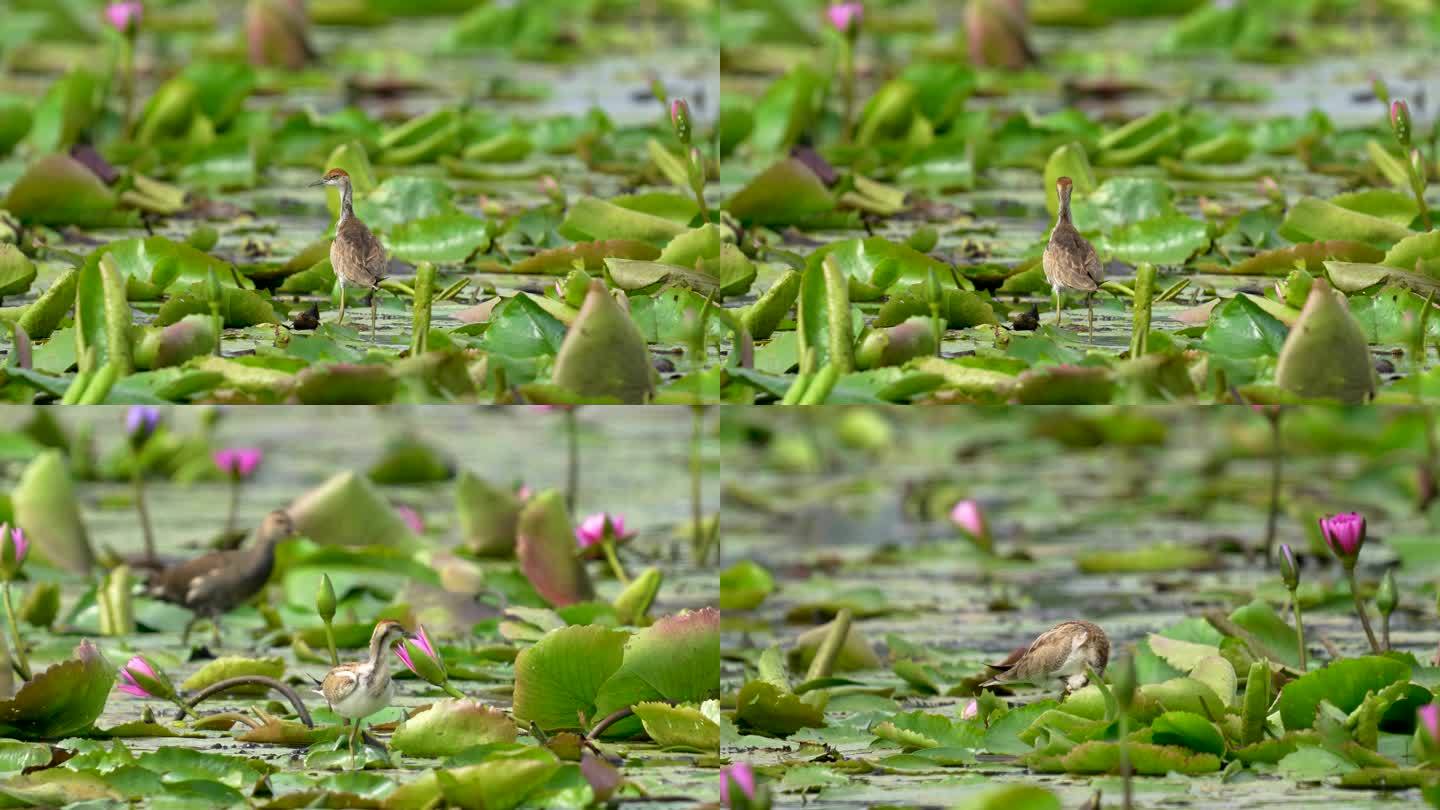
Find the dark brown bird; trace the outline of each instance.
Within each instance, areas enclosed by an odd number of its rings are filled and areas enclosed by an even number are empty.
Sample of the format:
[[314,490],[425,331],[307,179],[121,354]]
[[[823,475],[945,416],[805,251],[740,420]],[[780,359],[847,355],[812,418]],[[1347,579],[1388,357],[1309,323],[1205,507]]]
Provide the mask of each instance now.
[[246,549],[213,552],[166,568],[153,575],[147,584],[150,596],[188,608],[194,615],[182,634],[182,644],[186,643],[191,629],[202,617],[210,620],[216,646],[220,643],[219,617],[260,593],[269,579],[275,561],[275,548],[278,543],[295,535],[293,521],[286,510],[277,510],[268,514],[257,531],[255,541]]
[[1102,674],[1108,661],[1109,647],[1108,637],[1099,626],[1087,621],[1066,621],[1038,636],[1017,660],[990,666],[999,673],[979,686],[983,687],[1015,683],[1045,684],[1057,680],[1065,692],[1071,692],[1083,686],[1088,680],[1088,671],[1093,670],[1097,675]]
[[375,340],[377,296],[380,282],[383,278],[388,259],[383,245],[368,227],[353,214],[351,179],[345,170],[332,167],[315,185],[329,185],[339,187],[341,196],[341,212],[336,227],[336,234],[330,249],[332,267],[341,280],[341,301],[337,323],[343,323],[346,302],[345,284],[353,284],[369,291],[371,303],[371,339]]
[[1093,319],[1092,296],[1104,279],[1104,272],[1094,248],[1072,224],[1070,206],[1072,183],[1069,177],[1059,177],[1056,184],[1059,201],[1059,215],[1042,257],[1044,274],[1054,291],[1057,327],[1061,323],[1062,289],[1072,289],[1086,292],[1089,331],[1093,333]]

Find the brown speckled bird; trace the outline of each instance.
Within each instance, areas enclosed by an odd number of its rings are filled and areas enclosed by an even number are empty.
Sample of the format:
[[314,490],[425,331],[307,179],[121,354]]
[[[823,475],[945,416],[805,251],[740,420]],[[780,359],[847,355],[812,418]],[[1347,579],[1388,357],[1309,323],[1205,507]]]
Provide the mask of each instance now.
[[332,168],[315,185],[329,185],[339,187],[341,196],[341,210],[330,252],[332,267],[341,280],[341,299],[337,323],[343,323],[346,303],[345,284],[353,284],[369,290],[371,304],[371,340],[375,340],[376,326],[376,312],[378,291],[388,260],[384,247],[370,229],[354,215],[352,207],[352,190],[350,177],[344,169]]
[[1077,620],[1064,622],[1040,635],[1016,661],[991,665],[999,674],[979,685],[983,687],[1016,683],[1026,683],[1041,685],[1057,680],[1066,693],[1074,691],[1087,683],[1089,670],[1093,670],[1097,676],[1103,673],[1108,660],[1110,646],[1107,636],[1100,627],[1090,622]]
[[273,569],[276,544],[296,534],[291,516],[285,510],[275,510],[268,514],[257,531],[255,540],[249,548],[214,552],[166,568],[155,573],[148,582],[148,591],[153,597],[188,608],[194,615],[183,631],[182,644],[186,643],[191,629],[202,618],[210,619],[215,646],[220,644],[219,616],[248,601],[263,590]]
[[350,749],[353,757],[356,738],[361,732],[361,720],[389,706],[394,694],[394,684],[389,675],[387,655],[393,645],[405,639],[406,631],[397,621],[385,620],[378,623],[373,631],[366,660],[338,665],[329,671],[316,691],[322,695],[335,713],[354,722],[350,732]]
[[1093,332],[1093,319],[1092,296],[1104,279],[1104,273],[1097,254],[1093,247],[1072,224],[1070,206],[1072,183],[1069,177],[1059,177],[1056,184],[1059,201],[1059,215],[1042,258],[1042,264],[1045,276],[1054,291],[1057,327],[1061,322],[1062,289],[1072,289],[1086,292],[1089,331]]

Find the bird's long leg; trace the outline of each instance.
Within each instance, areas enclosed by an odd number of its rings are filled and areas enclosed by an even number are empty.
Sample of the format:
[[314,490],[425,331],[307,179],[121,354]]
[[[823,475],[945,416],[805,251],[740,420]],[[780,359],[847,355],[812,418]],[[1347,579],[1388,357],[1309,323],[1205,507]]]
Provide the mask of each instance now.
[[1053,287],[1055,314],[1055,324],[1057,327],[1061,325],[1061,315],[1063,303],[1063,299],[1061,293],[1059,285]]
[[217,650],[221,647],[222,643],[220,624],[218,616],[211,616],[210,621],[212,629],[212,639]]
[[337,326],[343,324],[346,306],[346,286],[343,280],[340,281],[341,295],[337,322]]
[[200,620],[201,616],[195,613],[187,623],[182,633],[182,646],[188,645],[188,638],[193,627]]
[[1089,334],[1093,335],[1094,330],[1093,309],[1093,292],[1089,292],[1086,297],[1088,326],[1087,330]]
[[360,727],[360,719],[355,719],[351,727],[349,738],[349,749],[351,756],[351,768],[355,766],[356,737]]
[[372,287],[370,295],[371,313],[371,342],[374,343],[376,339],[376,324],[378,300],[378,287]]

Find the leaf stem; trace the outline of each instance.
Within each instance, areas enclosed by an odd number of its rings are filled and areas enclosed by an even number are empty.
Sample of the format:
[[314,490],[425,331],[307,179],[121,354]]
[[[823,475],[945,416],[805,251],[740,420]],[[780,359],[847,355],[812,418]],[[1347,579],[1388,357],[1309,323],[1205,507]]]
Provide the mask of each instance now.
[[578,431],[577,420],[574,407],[564,408],[565,427],[567,435],[567,508],[573,515],[578,497],[579,476],[578,443]]
[[1281,411],[1275,411],[1269,418],[1272,430],[1270,497],[1264,548],[1265,564],[1267,568],[1273,564],[1273,548],[1277,529],[1283,458],[1282,451]]
[[138,451],[134,459],[134,467],[132,471],[132,480],[136,507],[140,521],[145,545],[147,562],[153,566],[157,560],[153,535],[144,492],[143,472]]
[[1361,594],[1360,594],[1353,565],[1347,568],[1350,586],[1358,615],[1360,619],[1367,638],[1373,652],[1378,655],[1382,650],[1371,627]]
[[613,574],[622,585],[628,585],[630,580],[618,558],[615,549],[613,540],[606,538],[601,544],[604,554]]
[[292,704],[300,721],[309,728],[314,728],[314,721],[305,705],[293,688],[279,680],[265,676],[251,675],[226,679],[213,684],[201,690],[188,699],[176,697],[177,706],[195,717],[194,707],[209,698],[239,686],[252,685],[260,685],[281,693]]
[[14,640],[15,654],[14,662],[16,669],[24,680],[29,681],[32,677],[22,638],[20,634],[11,595],[11,584],[7,579],[3,586],[4,603],[10,631]]
[[1291,594],[1292,609],[1294,614],[1296,626],[1296,635],[1300,664],[1300,670],[1302,674],[1308,672],[1307,655],[1301,609],[1296,591],[1292,589]]

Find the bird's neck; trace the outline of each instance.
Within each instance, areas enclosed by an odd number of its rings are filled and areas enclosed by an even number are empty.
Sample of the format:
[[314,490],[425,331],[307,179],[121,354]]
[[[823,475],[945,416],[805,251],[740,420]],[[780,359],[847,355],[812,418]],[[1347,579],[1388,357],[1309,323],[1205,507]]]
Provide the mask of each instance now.
[[276,547],[281,538],[272,536],[262,536],[257,544],[252,547],[249,568],[249,573],[255,577],[262,579],[262,583],[268,580],[274,565]]
[[382,635],[372,639],[370,646],[368,662],[375,671],[384,671],[387,667],[387,656],[385,656],[387,635]]
[[1069,195],[1065,195],[1060,198],[1059,211],[1056,223],[1057,227],[1062,224],[1072,225],[1071,216]]
[[352,190],[350,182],[344,182],[340,184],[341,204],[341,210],[339,222],[343,223],[350,219],[353,214],[352,203]]

